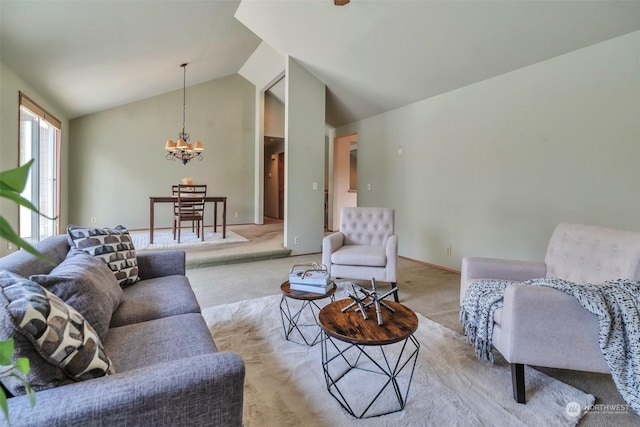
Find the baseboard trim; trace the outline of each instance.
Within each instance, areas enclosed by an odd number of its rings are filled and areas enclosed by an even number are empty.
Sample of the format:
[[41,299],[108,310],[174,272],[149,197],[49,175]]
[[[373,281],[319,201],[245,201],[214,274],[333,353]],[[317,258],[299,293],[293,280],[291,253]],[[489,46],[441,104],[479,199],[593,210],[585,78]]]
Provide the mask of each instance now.
[[399,259],[400,258],[423,265],[435,268],[446,271],[451,273],[460,274],[460,271],[446,267],[435,264],[429,263],[424,261],[418,260],[404,256],[399,256]]

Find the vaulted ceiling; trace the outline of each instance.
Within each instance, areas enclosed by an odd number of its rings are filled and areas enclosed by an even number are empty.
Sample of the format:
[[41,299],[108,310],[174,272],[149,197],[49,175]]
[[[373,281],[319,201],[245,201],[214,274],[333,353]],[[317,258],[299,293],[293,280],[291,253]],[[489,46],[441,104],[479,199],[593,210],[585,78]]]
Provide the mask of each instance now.
[[158,1],[107,1],[0,0],[0,60],[44,96],[55,101],[70,119],[87,114],[181,88],[182,76],[181,63],[188,61],[187,84],[191,85],[237,73],[262,40],[284,56],[289,54],[327,85],[327,122],[335,126],[367,117],[443,93],[640,29],[640,1],[454,0],[353,0],[345,6],[335,6],[332,0]]

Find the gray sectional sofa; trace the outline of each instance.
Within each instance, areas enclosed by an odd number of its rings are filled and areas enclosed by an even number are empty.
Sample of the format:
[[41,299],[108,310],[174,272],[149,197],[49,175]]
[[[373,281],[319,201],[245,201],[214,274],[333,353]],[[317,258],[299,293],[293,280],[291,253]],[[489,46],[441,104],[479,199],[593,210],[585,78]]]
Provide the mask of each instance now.
[[[88,316],[105,312],[110,321],[94,320],[96,333],[101,336],[104,349],[116,373],[82,381],[74,381],[58,373],[51,388],[37,383],[36,406],[31,408],[25,394],[8,398],[11,426],[242,426],[243,393],[245,369],[242,359],[233,352],[218,352],[185,273],[185,253],[179,251],[137,253],[139,280],[121,290],[119,286],[105,299],[111,302],[93,301],[96,310],[85,310]],[[101,270],[102,266],[78,263],[79,257],[70,262],[70,246],[67,235],[59,235],[40,242],[35,247],[58,264],[57,268],[21,250],[0,259],[0,271],[6,270],[23,277],[39,281],[45,289],[66,282],[47,276],[64,276],[64,263],[72,263],[67,269],[67,276],[81,275],[84,268],[90,275]],[[47,361],[37,355],[30,358],[34,373],[44,364],[46,369],[61,370],[47,365]],[[0,319],[0,329],[4,321],[5,336],[7,319]]]

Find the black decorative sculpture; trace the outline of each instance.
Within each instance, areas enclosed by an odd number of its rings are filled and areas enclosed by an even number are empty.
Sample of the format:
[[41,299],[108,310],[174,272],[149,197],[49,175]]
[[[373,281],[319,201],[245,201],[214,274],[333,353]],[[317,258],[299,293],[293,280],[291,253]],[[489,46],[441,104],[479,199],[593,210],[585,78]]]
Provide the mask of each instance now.
[[[357,291],[352,282],[351,286],[353,293],[349,293],[348,296],[354,301],[340,311],[344,312],[353,307],[357,306],[356,310],[361,312],[365,320],[369,318],[366,313],[366,308],[373,304],[374,304],[376,311],[377,322],[379,326],[383,325],[381,310],[381,306],[392,312],[396,311],[382,300],[394,292],[395,292],[395,288],[386,293],[379,296],[377,292],[375,280],[376,279],[372,278],[372,289],[370,290],[359,286]],[[358,290],[362,295],[362,297],[358,296]]]

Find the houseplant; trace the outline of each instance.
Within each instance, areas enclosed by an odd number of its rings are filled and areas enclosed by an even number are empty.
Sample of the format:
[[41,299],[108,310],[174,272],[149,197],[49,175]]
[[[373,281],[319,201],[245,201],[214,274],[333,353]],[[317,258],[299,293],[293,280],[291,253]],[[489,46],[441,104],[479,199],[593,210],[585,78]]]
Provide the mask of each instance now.
[[[21,195],[26,185],[33,159],[27,163],[17,168],[0,172],[0,196],[40,214],[35,206]],[[12,337],[7,340],[0,342],[0,377],[12,376],[24,384],[31,406],[35,406],[35,396],[33,391],[26,379],[26,375],[29,371],[29,360],[25,358],[18,358],[13,362],[14,343]],[[52,263],[53,262],[20,237],[12,228],[9,223],[4,217],[0,216],[0,237],[22,248],[40,258]],[[9,421],[7,398],[5,391],[0,386],[0,406],[5,417]]]
[[[28,358],[18,358],[14,363],[12,360],[14,349],[14,345],[13,338],[9,338],[8,340],[0,341],[0,378],[10,376],[15,378],[21,381],[29,398],[32,408],[35,404],[35,395],[30,385],[26,379],[26,375],[30,370]],[[4,389],[0,386],[0,407],[8,423],[9,417],[7,399]]]
[[[40,214],[35,206],[28,200],[21,196],[26,185],[30,169],[34,160],[32,159],[27,163],[17,168],[0,172],[0,197],[5,198]],[[0,215],[0,237],[31,253],[40,258],[52,263],[46,256],[42,254],[27,242],[22,239],[12,228],[8,221]]]

